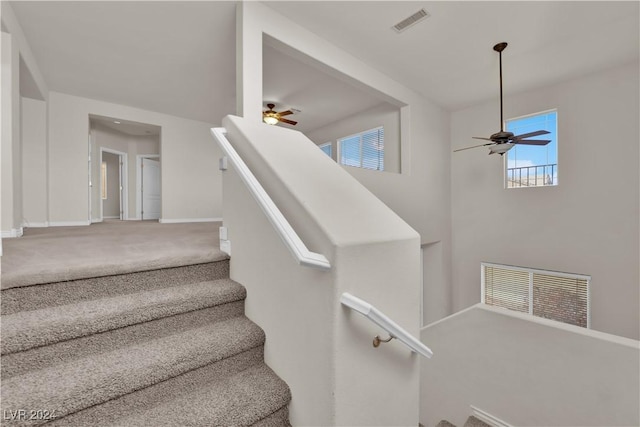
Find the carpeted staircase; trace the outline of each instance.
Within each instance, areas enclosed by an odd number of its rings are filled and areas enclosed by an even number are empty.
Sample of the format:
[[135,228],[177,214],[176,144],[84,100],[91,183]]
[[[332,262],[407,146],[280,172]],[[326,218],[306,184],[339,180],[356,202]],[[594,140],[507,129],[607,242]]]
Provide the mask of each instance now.
[[227,426],[231,425],[288,426],[289,387],[263,362],[264,332],[244,315],[245,288],[229,278],[229,260],[224,258],[214,262],[2,289],[1,310],[1,369],[2,425],[35,425],[47,422],[53,426]]
[[[469,416],[465,423],[463,427],[490,427],[492,426],[479,419],[474,416]],[[442,420],[435,426],[438,427],[456,427],[455,425],[446,420]]]

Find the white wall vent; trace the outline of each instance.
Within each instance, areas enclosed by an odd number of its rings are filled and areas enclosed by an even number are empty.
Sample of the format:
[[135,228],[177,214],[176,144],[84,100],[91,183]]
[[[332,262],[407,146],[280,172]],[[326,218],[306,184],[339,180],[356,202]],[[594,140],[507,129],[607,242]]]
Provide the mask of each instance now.
[[412,15],[406,18],[392,27],[398,33],[402,32],[417,23],[425,19],[431,15],[423,8],[418,11]]

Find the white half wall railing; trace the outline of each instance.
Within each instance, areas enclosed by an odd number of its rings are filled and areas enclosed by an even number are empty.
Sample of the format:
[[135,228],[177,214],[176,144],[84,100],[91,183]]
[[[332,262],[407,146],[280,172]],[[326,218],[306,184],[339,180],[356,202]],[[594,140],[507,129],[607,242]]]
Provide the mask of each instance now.
[[[375,307],[367,302],[346,292],[341,295],[340,300],[341,304],[346,306],[361,314],[382,328],[393,338],[397,339],[406,345],[413,351],[427,358],[431,358],[434,354],[429,348]],[[374,340],[374,346],[376,346],[381,342],[388,342],[388,340],[382,340],[377,337]]]
[[212,133],[228,159],[229,159],[235,168],[239,176],[274,228],[293,256],[300,265],[324,269],[330,269],[331,265],[327,258],[323,255],[309,250],[275,204],[226,137],[226,129],[221,127],[216,128],[210,128]]

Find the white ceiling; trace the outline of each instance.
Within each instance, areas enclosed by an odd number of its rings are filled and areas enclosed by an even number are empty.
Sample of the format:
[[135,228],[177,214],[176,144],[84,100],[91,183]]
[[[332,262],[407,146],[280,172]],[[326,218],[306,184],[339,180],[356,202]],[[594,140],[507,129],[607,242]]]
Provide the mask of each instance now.
[[265,44],[263,48],[263,93],[265,110],[268,102],[276,105],[275,110],[281,111],[293,108],[295,113],[285,118],[299,122],[295,126],[279,124],[284,127],[294,128],[303,132],[310,132],[328,124],[381,104],[383,100],[374,95],[352,85],[347,82],[328,75],[318,67],[310,65],[313,61],[300,61],[282,49],[277,49],[277,44]]
[[235,112],[235,2],[131,2],[127,1],[105,2],[12,1],[11,5],[20,23],[50,90],[103,100],[216,124],[224,115]]
[[[640,2],[586,1],[466,1],[407,2],[403,1],[344,2],[298,1],[294,2],[269,2],[269,6],[288,18],[312,31],[442,106],[454,111],[498,96],[498,56],[492,49],[496,43],[505,41],[510,44],[503,54],[504,92],[518,92],[565,80],[616,65],[638,61],[640,50]],[[399,34],[390,27],[421,9],[425,8],[431,16]]]
[[[333,1],[267,2],[272,8],[449,110],[457,110],[498,96],[498,58],[492,47],[496,42],[507,41],[509,46],[503,55],[504,87],[507,94],[536,88],[602,69],[639,60],[640,2],[567,2],[475,1],[469,2]],[[11,1],[12,5],[48,85],[51,90],[104,100],[217,124],[224,115],[235,112],[235,2],[209,1],[187,2],[101,2]],[[274,101],[282,109],[293,107],[303,111],[293,119],[309,129],[359,108],[363,110],[377,101],[370,95],[359,93],[352,87],[338,87],[338,81],[272,48],[265,50],[265,101]],[[423,7],[430,13],[430,17],[399,35],[390,27]],[[336,91],[329,97],[328,87]]]
[[161,127],[159,126],[131,121],[120,118],[116,118],[94,115],[89,115],[91,125],[98,124],[114,130],[118,132],[133,136],[156,136],[161,134]]

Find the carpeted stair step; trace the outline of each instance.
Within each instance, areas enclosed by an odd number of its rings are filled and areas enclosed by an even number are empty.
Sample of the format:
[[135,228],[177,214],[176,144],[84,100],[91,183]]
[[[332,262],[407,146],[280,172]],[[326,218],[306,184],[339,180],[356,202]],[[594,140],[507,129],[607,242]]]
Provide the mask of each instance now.
[[229,277],[229,262],[228,257],[214,262],[127,273],[57,282],[50,282],[34,285],[19,287],[5,288],[5,276],[3,271],[2,281],[3,287],[0,302],[1,311],[3,315],[19,312],[70,304],[78,302],[134,293],[149,290],[213,280]]
[[264,359],[263,346],[259,346],[209,365],[185,373],[167,380],[108,401],[102,404],[96,405],[53,421],[46,427],[55,427],[68,426],[72,427],[85,426],[99,426],[135,415],[152,407],[159,406],[174,399],[205,387],[212,387],[217,383],[255,365],[262,364]]
[[252,425],[252,427],[291,427],[289,419],[289,413],[288,406],[286,406],[257,422]]
[[492,426],[474,416],[469,416],[464,425],[464,427],[492,427]]
[[[125,418],[116,420],[110,425],[123,427],[152,426],[227,426],[250,425],[261,421],[282,410],[288,403],[291,397],[289,388],[275,373],[262,362],[221,381],[216,382],[188,394],[180,396],[172,400]],[[271,420],[276,421],[281,414]]]
[[[486,423],[473,415],[468,417],[463,427],[491,427],[491,425]],[[435,427],[457,427],[450,422],[446,420],[441,420]]]
[[[3,413],[19,410],[42,410],[55,411],[56,417],[62,417],[154,385],[260,346],[264,345],[264,333],[257,325],[242,316],[146,342],[33,371],[3,381],[1,388],[2,407]],[[10,425],[15,421],[5,420],[6,425]]]
[[173,287],[77,303],[73,304],[11,314],[3,317],[2,324],[1,351],[3,355],[107,331],[175,315],[244,299],[246,295],[245,288],[229,279],[220,280]]
[[23,374],[31,370],[37,370],[83,358],[93,354],[103,353],[132,345],[175,334],[217,322],[244,315],[244,300],[240,300],[178,315],[161,318],[151,321],[57,343],[20,352],[3,355],[0,364],[2,380],[6,380],[14,376]]

